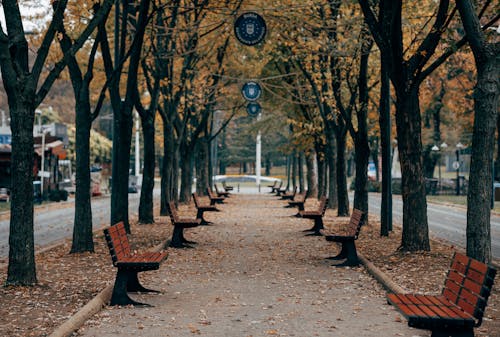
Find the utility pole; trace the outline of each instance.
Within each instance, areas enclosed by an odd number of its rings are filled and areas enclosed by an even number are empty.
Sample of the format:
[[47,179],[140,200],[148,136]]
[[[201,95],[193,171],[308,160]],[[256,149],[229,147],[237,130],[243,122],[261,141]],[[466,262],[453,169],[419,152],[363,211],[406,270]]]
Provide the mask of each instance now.
[[[255,167],[256,175],[256,183],[258,188],[259,194],[260,192],[261,169],[261,133],[259,129],[256,140],[256,169]],[[259,122],[261,118],[261,113],[259,113],[257,119]]]

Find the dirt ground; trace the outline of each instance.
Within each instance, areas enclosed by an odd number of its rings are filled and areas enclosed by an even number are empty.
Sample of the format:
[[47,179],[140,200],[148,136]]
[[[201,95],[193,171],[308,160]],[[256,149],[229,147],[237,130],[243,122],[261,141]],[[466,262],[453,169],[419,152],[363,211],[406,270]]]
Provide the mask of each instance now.
[[[337,254],[337,248],[320,237],[304,237],[301,230],[312,226],[309,220],[290,217],[296,210],[283,208],[284,202],[269,194],[255,195],[233,195],[221,208],[223,212],[207,214],[206,218],[214,222],[214,226],[205,226],[186,231],[186,238],[200,242],[195,249],[170,250],[169,258],[158,271],[145,273],[141,278],[145,285],[162,291],[161,295],[138,295],[133,298],[152,304],[153,308],[107,308],[89,320],[75,335],[82,336],[254,336],[429,336],[429,331],[410,329],[405,321],[385,300],[385,291],[362,268],[336,268],[324,257]],[[0,336],[47,336],[108,284],[112,284],[115,273],[101,233],[96,236],[96,254],[70,255],[68,244],[37,256],[39,286],[0,289]],[[359,251],[405,289],[425,293],[440,292],[454,248],[434,240],[431,253],[405,254],[397,252],[401,233],[397,228],[388,239],[379,237],[380,224],[373,218],[363,230],[357,243]],[[158,217],[155,225],[133,225],[131,240],[138,251],[149,248],[163,241],[171,235],[171,227],[167,217]],[[498,291],[494,290],[488,305],[483,325],[475,330],[477,336],[500,336]],[[349,219],[335,217],[335,211],[327,210],[326,223],[332,227]],[[193,206],[180,205],[181,214],[196,214]],[[0,278],[5,279],[6,269],[1,268]]]

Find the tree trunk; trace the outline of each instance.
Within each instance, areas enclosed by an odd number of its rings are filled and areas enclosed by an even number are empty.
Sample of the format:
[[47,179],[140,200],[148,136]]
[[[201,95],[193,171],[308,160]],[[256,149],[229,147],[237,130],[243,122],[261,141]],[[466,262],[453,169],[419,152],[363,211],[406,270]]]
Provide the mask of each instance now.
[[111,209],[111,223],[112,225],[122,221],[124,223],[127,233],[130,233],[130,227],[128,215],[128,186],[130,162],[131,139],[133,122],[132,115],[119,113],[115,115],[113,129],[113,145],[112,184]]
[[209,173],[208,174],[209,161],[208,157],[209,151],[209,144],[206,137],[201,137],[197,145],[197,149],[196,154],[197,152],[196,169],[196,191],[198,195],[206,195],[206,186],[211,186],[208,181]]
[[336,133],[337,157],[337,163],[336,161],[337,169],[337,178],[338,200],[338,216],[349,216],[349,206],[348,191],[346,171],[346,131],[341,131]]
[[174,151],[175,153],[173,128],[171,124],[165,121],[164,120],[163,127],[163,134],[164,142],[163,140],[164,149],[162,170],[161,185],[161,201],[160,214],[163,216],[168,215],[167,206],[168,202],[172,200],[172,196],[174,176]]
[[292,168],[291,177],[293,188],[297,187],[297,174],[298,166],[297,164],[298,160],[296,151],[293,151],[291,156],[292,160]]
[[193,173],[193,169],[192,152],[186,145],[181,145],[181,186],[179,200],[181,202],[189,202],[191,198],[192,189]]
[[497,131],[497,146],[496,151],[497,149],[495,164],[495,171],[494,169],[495,175],[494,180],[500,180],[500,114],[498,114],[497,117],[497,127],[496,125]]
[[314,150],[313,152],[312,150],[307,153],[305,157],[306,161],[307,177],[307,183],[308,187],[307,192],[308,197],[313,197],[317,198],[318,194],[317,176],[314,163],[315,159]]
[[391,156],[392,152],[391,135],[391,107],[390,86],[391,86],[389,73],[390,69],[390,61],[381,56],[381,85],[380,92],[379,115],[380,139],[381,144],[382,174],[382,179],[381,183],[382,187],[382,191],[380,215],[381,223],[380,236],[388,236],[390,231],[392,230],[392,177],[391,172],[392,161]]
[[[92,124],[90,108],[89,96],[85,94],[78,94],[76,104],[76,133],[75,137],[76,165],[75,181],[76,185],[75,194],[75,207],[73,236],[71,253],[90,252],[94,252],[92,215],[91,202],[91,186],[90,163],[90,132]],[[79,95],[82,99],[78,99]]]
[[495,133],[500,83],[499,79],[500,57],[498,53],[492,53],[476,63],[478,78],[474,93],[474,107],[475,113],[472,144],[472,151],[468,198],[466,236],[467,234],[467,255],[483,262],[490,262],[492,258],[491,253],[491,241],[490,206],[492,195],[492,188],[493,180],[492,173],[493,155],[495,143]]
[[367,176],[367,170],[370,152],[368,144],[367,134],[361,134],[358,132],[355,143],[355,167],[356,171],[355,176],[355,184],[354,203],[353,207],[362,211],[368,216],[368,205]]
[[326,147],[328,162],[328,193],[329,199],[328,208],[333,209],[338,208],[338,201],[337,178],[337,165],[336,140],[334,132],[329,128],[326,129],[327,147]]
[[403,226],[402,241],[400,249],[404,251],[429,251],[430,249],[428,230],[426,194],[423,172],[422,147],[421,134],[421,118],[419,106],[418,86],[413,86],[408,91],[395,87],[397,95],[396,115],[398,142],[398,149],[400,158],[402,177],[403,221]]
[[492,170],[494,147],[495,124],[498,120],[498,106],[500,94],[500,80],[498,75],[500,66],[500,44],[493,39],[493,43],[488,43],[482,29],[481,24],[476,14],[473,2],[469,0],[457,0],[456,3],[459,11],[469,44],[473,52],[477,71],[477,82],[474,91],[474,108],[475,112],[472,142],[472,153],[468,196],[467,221],[467,241],[466,245],[467,255],[483,262],[491,262],[491,239],[490,206],[492,195],[492,185],[493,181]]
[[304,174],[303,169],[305,157],[304,153],[301,151],[298,156],[298,174],[300,191],[303,192],[307,191],[306,190],[305,187]]
[[12,138],[11,181],[16,186],[11,191],[11,208],[9,242],[9,259],[7,285],[32,285],[37,282],[35,262],[34,245],[33,212],[33,170],[34,154],[33,128],[25,127],[29,125],[33,126],[34,118],[34,109],[30,108],[24,100],[20,99],[14,104],[10,104]]
[[141,117],[141,122],[143,134],[144,156],[143,176],[142,181],[140,200],[138,215],[138,222],[141,224],[149,224],[154,223],[154,205],[153,198],[155,167],[155,133],[154,116],[152,116],[148,113]]
[[327,186],[326,181],[327,183],[326,174],[326,155],[325,146],[317,143],[316,148],[316,157],[318,173],[318,198],[320,198],[324,195],[327,195]]

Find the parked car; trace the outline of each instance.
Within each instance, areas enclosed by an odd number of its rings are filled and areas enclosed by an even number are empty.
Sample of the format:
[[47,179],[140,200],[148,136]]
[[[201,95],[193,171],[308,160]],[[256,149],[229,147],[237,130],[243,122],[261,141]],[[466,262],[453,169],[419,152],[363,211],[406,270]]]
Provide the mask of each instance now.
[[8,202],[10,199],[10,193],[9,189],[5,188],[0,188],[0,201],[4,202]]

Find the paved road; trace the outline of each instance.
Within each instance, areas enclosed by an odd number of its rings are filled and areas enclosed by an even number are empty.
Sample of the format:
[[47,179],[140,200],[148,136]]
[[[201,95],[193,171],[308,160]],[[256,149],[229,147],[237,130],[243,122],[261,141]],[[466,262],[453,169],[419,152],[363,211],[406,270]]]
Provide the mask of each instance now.
[[[428,203],[428,220],[430,233],[431,235],[448,241],[460,247],[465,247],[466,239],[466,208],[452,207]],[[492,214],[491,218],[492,254],[494,258],[500,258],[500,217]],[[402,224],[402,199],[398,196],[393,196],[393,222]],[[369,208],[371,213],[380,214],[380,204],[381,194],[369,193]]]
[[[36,210],[34,220],[34,231],[35,245],[37,248],[52,244],[62,239],[71,238],[73,231],[74,209],[73,202],[67,202],[71,205],[65,205],[62,202],[59,209],[48,210],[44,207]],[[92,200],[93,228],[96,229],[102,228],[109,224],[110,214],[110,197],[97,198]],[[4,257],[8,256],[9,220],[0,221],[0,257]],[[139,201],[139,194],[129,194],[129,204],[130,214],[137,213]]]

